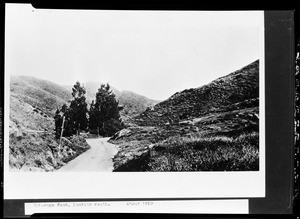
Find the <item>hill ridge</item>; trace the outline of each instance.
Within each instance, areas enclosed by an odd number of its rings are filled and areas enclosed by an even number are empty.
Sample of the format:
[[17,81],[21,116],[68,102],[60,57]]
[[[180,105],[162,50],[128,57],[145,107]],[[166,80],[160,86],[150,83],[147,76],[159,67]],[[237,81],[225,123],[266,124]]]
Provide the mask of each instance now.
[[181,91],[174,94],[166,100],[157,104],[151,109],[146,111],[132,119],[132,122],[136,123],[139,125],[162,125],[170,122],[174,122],[189,118],[195,118],[206,114],[240,102],[247,102],[247,100],[252,100],[257,102],[256,98],[258,98],[259,91],[258,84],[259,76],[258,72],[259,64],[259,60],[256,60],[248,65],[223,77],[218,78],[207,84],[197,88],[192,88]]

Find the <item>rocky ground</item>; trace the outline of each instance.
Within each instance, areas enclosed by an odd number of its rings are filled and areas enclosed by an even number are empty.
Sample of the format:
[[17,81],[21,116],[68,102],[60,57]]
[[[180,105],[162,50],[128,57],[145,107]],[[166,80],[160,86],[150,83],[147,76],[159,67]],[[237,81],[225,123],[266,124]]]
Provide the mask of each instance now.
[[132,126],[122,130],[108,141],[118,145],[120,149],[118,154],[114,158],[114,163],[115,171],[124,171],[133,170],[140,171],[149,170],[146,159],[149,159],[150,154],[161,149],[161,143],[168,139],[172,139],[175,141],[184,138],[187,140],[212,137],[227,137],[235,139],[241,135],[258,133],[258,107],[244,109],[231,111],[223,113],[212,113],[205,116],[182,121],[177,124],[173,124],[172,126],[163,126],[159,127],[151,126]]
[[[161,102],[137,116],[132,118],[127,125],[127,128],[122,130],[110,139],[110,142],[119,145],[119,152],[114,158],[114,163],[115,171],[169,171],[202,170],[197,167],[191,169],[187,166],[186,161],[179,157],[175,159],[177,151],[181,151],[187,145],[201,144],[210,145],[214,142],[220,142],[214,138],[223,139],[226,143],[228,150],[217,148],[210,153],[224,153],[214,160],[219,160],[219,165],[214,165],[212,160],[207,160],[206,169],[204,170],[258,170],[258,149],[259,113],[259,62],[257,61],[245,67],[224,77],[218,79],[207,85],[198,88],[185,90],[175,94],[165,101]],[[190,164],[195,166],[195,161],[200,157],[186,158],[190,160]],[[200,156],[199,149],[190,151]],[[176,150],[164,150],[170,148],[176,144]],[[162,162],[162,157],[165,157],[170,163]],[[181,164],[178,164],[178,160],[182,160]],[[209,138],[211,140],[204,141],[202,140]],[[170,165],[171,159],[174,164]],[[243,151],[243,153],[236,153],[239,151]],[[212,147],[204,150],[211,150]],[[231,148],[236,148],[235,152]],[[185,156],[183,152],[180,156]],[[234,154],[239,154],[238,158]],[[224,161],[224,157],[229,158]],[[227,164],[221,165],[222,162]]]

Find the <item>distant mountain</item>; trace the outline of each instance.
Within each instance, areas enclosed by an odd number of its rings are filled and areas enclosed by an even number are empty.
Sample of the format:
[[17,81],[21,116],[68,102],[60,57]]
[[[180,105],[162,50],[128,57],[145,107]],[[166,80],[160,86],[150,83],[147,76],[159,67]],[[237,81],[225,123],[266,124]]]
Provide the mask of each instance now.
[[[124,108],[120,113],[123,119],[128,119],[128,118],[139,114],[143,112],[149,107],[151,107],[160,101],[150,99],[144,96],[135,93],[130,91],[120,91],[114,87],[112,86],[111,85],[111,89],[115,95],[117,100],[119,101],[119,104],[124,106]],[[97,82],[89,81],[90,82],[85,82],[83,83],[86,90],[86,99],[89,104],[95,99],[95,95],[99,88],[101,84],[101,82]],[[66,86],[64,87],[69,87],[68,90],[72,90],[72,86]]]
[[128,117],[126,118],[131,118],[132,116],[137,115],[141,113],[155,105],[155,104],[159,102],[160,101],[150,99],[146,97],[135,93],[130,91],[122,91],[119,95],[115,95],[118,100],[120,104],[124,106],[124,108],[121,112],[121,115]]
[[137,124],[142,126],[163,125],[169,123],[174,123],[184,120],[200,117],[210,113],[230,111],[234,109],[238,109],[250,107],[258,107],[259,85],[259,62],[258,60],[238,70],[225,76],[217,79],[208,84],[198,88],[187,89],[176,93],[166,100],[159,103],[152,108],[134,118],[133,121]]
[[[98,89],[102,83],[101,82],[87,81],[89,82],[84,82],[83,84],[86,90],[86,95],[85,93],[87,103],[89,104],[93,101],[91,100],[95,100],[95,96]],[[111,90],[113,91],[116,96],[119,96],[121,92],[117,89],[111,86]],[[73,86],[68,86],[71,88],[69,88],[71,91],[72,87]]]

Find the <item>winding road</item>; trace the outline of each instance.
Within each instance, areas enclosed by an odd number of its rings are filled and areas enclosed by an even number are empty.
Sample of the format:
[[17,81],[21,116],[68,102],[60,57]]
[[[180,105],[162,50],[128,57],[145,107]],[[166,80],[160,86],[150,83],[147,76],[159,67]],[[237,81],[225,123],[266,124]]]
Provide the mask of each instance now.
[[70,172],[81,171],[100,171],[111,172],[113,169],[113,163],[112,159],[114,155],[118,152],[117,146],[108,142],[107,142],[109,138],[96,138],[94,139],[86,139],[87,143],[92,147],[90,149],[69,162],[64,166],[57,170],[58,171],[66,171]]

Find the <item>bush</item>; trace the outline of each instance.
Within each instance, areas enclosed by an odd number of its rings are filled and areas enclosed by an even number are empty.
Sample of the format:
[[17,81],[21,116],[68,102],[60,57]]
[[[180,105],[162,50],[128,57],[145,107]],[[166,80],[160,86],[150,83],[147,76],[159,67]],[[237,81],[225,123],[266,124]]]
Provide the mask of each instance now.
[[108,121],[104,123],[104,127],[100,129],[100,135],[107,136],[112,136],[117,132],[124,128],[124,124],[120,121],[115,119],[109,119]]
[[90,147],[87,143],[84,137],[75,135],[74,135],[68,138],[68,140],[70,142],[64,141],[62,144],[62,148],[65,148],[66,152],[67,151],[72,153],[66,153],[64,157],[62,157],[62,161],[65,163],[70,162],[68,161],[72,160],[81,154],[89,149]]

